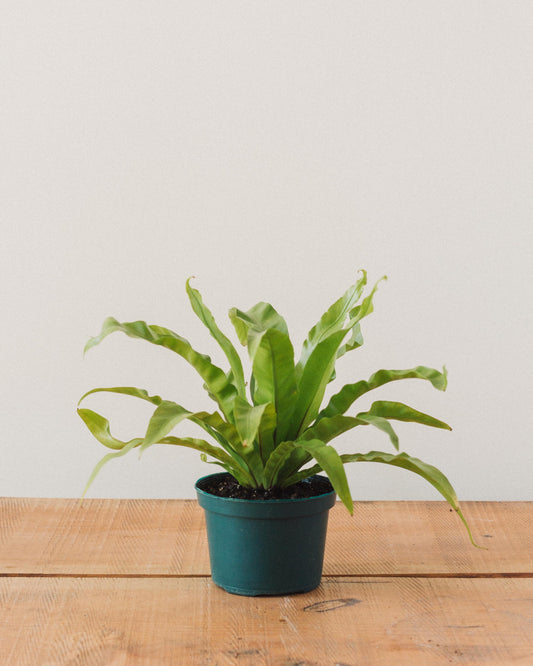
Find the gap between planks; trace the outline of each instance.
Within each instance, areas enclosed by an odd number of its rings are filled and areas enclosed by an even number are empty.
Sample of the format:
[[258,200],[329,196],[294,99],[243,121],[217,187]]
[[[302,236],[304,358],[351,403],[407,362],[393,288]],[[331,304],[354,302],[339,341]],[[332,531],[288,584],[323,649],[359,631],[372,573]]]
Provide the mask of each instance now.
[[[426,573],[415,574],[405,573],[363,574],[359,576],[352,574],[330,574],[322,577],[326,579],[369,578],[396,578],[427,579],[487,579],[510,578],[522,579],[533,578],[533,573],[523,572],[479,573],[460,573],[440,572]],[[8,573],[0,573],[0,578],[53,578],[82,579],[210,579],[210,575],[206,574],[143,574],[139,573],[121,574],[77,573],[22,573],[10,572]]]

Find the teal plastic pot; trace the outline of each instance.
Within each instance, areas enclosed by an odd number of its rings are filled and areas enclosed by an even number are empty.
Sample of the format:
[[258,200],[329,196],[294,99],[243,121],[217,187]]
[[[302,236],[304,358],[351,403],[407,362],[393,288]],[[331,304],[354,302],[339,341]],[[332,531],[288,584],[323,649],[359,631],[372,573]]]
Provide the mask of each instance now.
[[204,477],[198,480],[195,486],[200,505],[205,511],[212,579],[214,583],[231,593],[248,596],[271,595],[281,595],[306,592],[315,589],[320,583],[322,571],[329,509],[335,504],[335,494],[326,478],[318,477],[324,481],[324,493],[310,498],[271,500],[249,500],[219,497],[203,490],[212,478],[228,476],[223,473]]

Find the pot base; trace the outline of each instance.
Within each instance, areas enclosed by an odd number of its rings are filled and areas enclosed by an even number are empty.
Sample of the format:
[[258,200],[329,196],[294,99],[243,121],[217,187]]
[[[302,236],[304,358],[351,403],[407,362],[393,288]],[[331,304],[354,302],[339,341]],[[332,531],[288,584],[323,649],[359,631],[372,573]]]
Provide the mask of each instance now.
[[274,591],[269,590],[265,591],[236,588],[222,585],[213,580],[216,586],[233,595],[253,597],[282,596],[296,595],[310,592],[315,589],[320,585],[320,579],[317,583],[306,589],[286,591],[288,590]]

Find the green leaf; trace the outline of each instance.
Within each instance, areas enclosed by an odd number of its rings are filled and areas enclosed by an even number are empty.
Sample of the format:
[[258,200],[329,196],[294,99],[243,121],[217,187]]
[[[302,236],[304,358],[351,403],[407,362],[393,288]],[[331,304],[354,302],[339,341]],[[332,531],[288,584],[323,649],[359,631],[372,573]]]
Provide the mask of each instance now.
[[275,448],[266,463],[264,471],[265,487],[269,488],[279,486],[284,477],[279,475],[286,462],[294,451],[296,446],[294,441],[289,440],[281,443]]
[[[251,407],[245,399],[237,398],[235,404],[235,425],[242,443],[242,454],[259,486],[264,486],[264,461],[269,454],[273,447],[273,437],[276,421],[274,405],[269,403]],[[260,435],[262,424],[269,423],[271,426],[268,434],[265,429],[264,435],[270,434],[269,442],[265,436],[261,439]],[[262,450],[269,443],[267,451]]]
[[401,453],[395,455],[377,451],[373,451],[366,454],[346,454],[341,456],[343,463],[354,462],[376,462],[396,466],[418,474],[436,488],[437,490],[457,513],[462,521],[466,528],[471,542],[474,546],[479,547],[474,541],[470,528],[460,508],[456,493],[453,487],[447,478],[439,469],[405,453]]
[[277,421],[275,436],[275,442],[279,443],[286,438],[295,405],[296,387],[294,376],[294,351],[288,335],[276,329],[270,329],[261,333],[252,360],[254,383],[254,403],[258,405],[269,403],[274,404]]
[[[309,427],[302,434],[300,439],[305,440],[319,439],[325,443],[327,443],[342,434],[359,425],[367,425],[367,421],[341,415],[339,415],[329,418],[325,418]],[[285,474],[290,475],[295,473],[312,458],[303,448],[296,448],[285,463]]]
[[357,426],[362,425],[367,425],[368,421],[357,418],[341,415],[336,415],[332,417],[327,417],[316,422],[302,433],[301,439],[307,440],[318,439],[326,443]]
[[228,337],[219,328],[210,310],[206,307],[198,290],[190,286],[191,277],[186,281],[186,290],[193,309],[199,318],[205,325],[213,337],[222,349],[228,360],[233,373],[233,377],[238,393],[241,397],[245,397],[245,385],[243,369],[240,357]]
[[[249,311],[245,313],[235,308],[231,309],[229,314],[242,344],[247,345],[250,359],[253,361],[258,347],[261,343],[263,335],[266,331],[273,330],[278,331],[290,340],[287,325],[285,321],[269,303],[261,302],[253,306]],[[255,378],[252,373],[250,387],[252,398],[255,394]]]
[[233,476],[239,484],[244,485],[246,484],[246,479],[239,477],[238,471],[234,470],[231,466],[216,460],[208,460],[207,454],[201,453],[200,458],[204,463],[213,465],[217,465],[223,468],[227,472]]
[[312,440],[301,440],[296,442],[296,446],[301,447],[315,459],[322,470],[326,472],[339,498],[344,504],[350,513],[353,514],[353,503],[349,488],[343,463],[341,458],[335,449],[321,441],[316,439]]
[[[311,458],[315,459],[319,465],[313,466],[314,473],[324,470],[329,478],[335,491],[348,510],[353,514],[353,504],[342,460],[334,448],[317,439],[312,440],[286,441],[279,445],[273,453],[265,468],[265,479],[273,486],[279,485],[285,487],[293,483],[293,478],[288,475],[285,465],[290,458],[294,450],[300,448]],[[308,474],[301,478],[307,478]]]
[[[371,416],[367,416],[363,418],[340,415],[336,415],[332,417],[326,417],[317,422],[305,430],[301,437],[304,440],[318,439],[326,443],[331,441],[342,434],[358,426],[364,426],[371,425],[387,433],[396,449],[398,449],[398,438],[392,427],[386,419],[379,417]],[[295,449],[286,464],[286,468],[287,474],[292,475],[297,473],[300,468],[310,460],[310,456],[301,449]]]
[[364,342],[359,322],[352,325],[350,338],[347,343],[346,343],[340,347],[337,353],[337,359],[338,359],[348,352],[358,348],[362,346]]
[[318,323],[310,330],[302,348],[300,359],[296,367],[297,376],[301,375],[308,359],[318,344],[334,333],[341,330],[350,312],[353,308],[360,297],[366,284],[367,278],[366,271],[361,271],[364,275],[342,295],[322,316]]
[[170,432],[182,421],[194,417],[194,413],[187,410],[183,407],[174,402],[164,400],[155,410],[149,422],[142,446],[140,451],[143,452],[149,447],[156,443]]
[[373,298],[377,290],[379,283],[384,280],[387,280],[387,276],[382,276],[375,284],[370,294],[362,300],[361,305],[355,307],[349,312],[350,322],[348,326],[350,329],[365,317],[373,312]]
[[[192,412],[174,402],[162,400],[159,396],[150,396],[146,390],[133,387],[114,387],[112,388],[95,388],[83,395],[79,402],[89,395],[98,392],[108,392],[133,396],[147,401],[162,408],[155,411],[148,427],[150,435],[146,444],[146,437],[141,448],[141,452],[153,444],[158,443],[160,438],[169,432],[182,420],[187,419],[203,428],[209,434],[226,450],[238,451],[243,449],[240,438],[234,425],[225,421],[218,413],[210,414],[206,412]],[[90,410],[78,410],[80,414],[90,429],[95,429],[94,433],[98,440],[113,448],[120,448],[125,444],[111,437],[108,430],[109,426],[107,420]]]
[[272,403],[268,403],[263,413],[259,427],[257,438],[258,438],[259,448],[263,462],[264,464],[275,448],[275,435],[277,424],[277,417],[275,407]]
[[109,392],[111,393],[128,395],[142,399],[158,406],[164,400],[159,396],[150,396],[146,390],[133,387],[112,387],[110,388],[95,388],[85,393],[79,400],[78,405],[88,396],[95,393],[104,392]]
[[[138,447],[143,443],[143,438],[135,438],[126,443],[111,436],[109,422],[104,417],[89,409],[78,409],[79,414],[86,424],[91,432],[99,442],[110,448],[117,449],[114,453],[108,454],[99,461],[93,470],[82,494],[83,498],[103,466],[113,459],[124,455],[134,448]],[[160,440],[157,444],[167,444],[178,445],[194,449],[209,455],[219,461],[222,466],[236,478],[238,482],[244,484],[248,483],[248,478],[234,462],[231,457],[222,450],[210,444],[204,440],[193,438],[185,438],[167,437]]]
[[86,494],[96,477],[104,465],[111,460],[124,455],[137,446],[142,442],[142,439],[134,439],[129,442],[124,444],[124,446],[119,450],[104,456],[97,464],[94,468],[84,489],[81,498],[82,499]]
[[256,406],[250,406],[248,402],[241,398],[237,398],[235,402],[235,425],[241,440],[244,447],[253,446],[258,432],[259,426],[267,404]]
[[453,430],[449,425],[429,415],[414,409],[402,403],[386,401],[377,401],[372,404],[371,409],[367,412],[357,414],[355,418],[379,417],[408,422],[415,422],[420,424],[448,430]]
[[362,380],[352,384],[347,384],[336,394],[332,396],[326,408],[318,415],[318,419],[328,416],[345,413],[350,406],[360,397],[370,391],[391,382],[406,379],[414,378],[430,381],[433,386],[439,390],[445,391],[447,384],[447,372],[445,367],[442,373],[435,369],[423,366],[419,366],[415,368],[403,370],[379,370],[370,377],[368,381]]
[[77,412],[88,428],[91,433],[100,443],[109,448],[116,449],[122,449],[133,441],[138,442],[134,445],[137,446],[142,442],[142,439],[136,439],[129,442],[124,442],[113,437],[110,431],[109,423],[107,419],[92,410],[83,408],[79,408]]
[[[466,529],[471,542],[475,547],[482,548],[475,543],[469,526],[462,512],[454,489],[448,479],[439,469],[405,453],[393,454],[377,451],[372,451],[365,454],[358,453],[354,454],[344,454],[340,456],[343,465],[352,462],[374,462],[397,466],[417,474],[433,485],[436,489],[458,514]],[[320,472],[322,468],[319,464],[294,474],[286,479],[286,485],[291,485]]]
[[[239,469],[241,477],[247,477],[247,484],[253,487],[257,485],[250,472],[249,466],[242,455],[247,453],[240,440],[234,427],[224,422],[220,415],[201,412],[192,413],[176,403],[169,401],[163,401],[155,410],[149,422],[141,449],[141,453],[149,447],[156,444],[183,420],[188,420],[198,425],[211,435],[233,460],[233,466]],[[231,437],[231,442],[226,438],[225,433]],[[222,425],[226,426],[222,430]]]
[[347,431],[357,426],[361,426],[371,425],[383,431],[388,435],[396,449],[398,449],[398,438],[388,421],[384,418],[367,414],[354,417],[350,417],[342,415],[336,415],[332,417],[326,417],[318,421],[306,430],[302,435],[302,439],[312,439],[317,438],[325,442],[328,442]]
[[238,339],[244,347],[247,343],[248,332],[253,325],[253,321],[242,311],[236,308],[231,308],[228,313],[230,319],[236,331]]
[[274,432],[277,424],[275,408],[272,403],[267,403],[255,406],[250,406],[247,401],[237,398],[235,405],[235,424],[244,447],[255,448],[256,443],[261,463],[267,460],[271,453],[274,447]]
[[169,436],[161,439],[157,444],[165,444],[179,446],[196,450],[208,455],[223,463],[226,467],[231,469],[231,473],[233,474],[235,469],[234,462],[230,456],[221,449],[208,443],[208,442],[202,439],[187,437],[181,437]]
[[337,351],[347,333],[347,330],[339,330],[317,344],[307,360],[298,387],[298,398],[294,410],[293,425],[288,435],[295,440],[316,418],[328,383],[335,365]]
[[210,444],[202,439],[186,437],[179,437],[170,436],[162,439],[158,444],[167,444],[181,446],[202,452],[202,459],[206,462],[205,456],[208,455],[215,459],[217,464],[221,466],[228,472],[242,485],[248,485],[250,481],[249,476],[229,455],[219,448]]
[[398,437],[396,433],[387,419],[381,416],[372,415],[367,413],[366,415],[360,413],[357,418],[370,425],[371,425],[384,432],[388,435],[395,449],[399,451],[399,441]]
[[211,434],[218,442],[221,437],[220,443],[224,446],[228,446],[234,451],[240,451],[243,447],[235,425],[224,420],[218,412],[210,413],[203,411],[201,412],[196,412],[190,420],[198,425]]
[[279,331],[289,337],[288,328],[286,322],[273,307],[271,304],[264,302],[259,302],[246,312],[233,307],[229,312],[229,316],[235,328],[241,344],[246,345],[248,341],[248,333],[252,329],[260,333],[270,329],[274,329]]
[[219,405],[225,416],[231,421],[233,410],[233,404],[237,389],[230,381],[224,372],[212,363],[209,357],[195,351],[187,340],[168,329],[154,325],[149,325],[142,321],[122,323],[109,316],[105,321],[100,335],[90,339],[86,345],[85,352],[98,344],[111,333],[118,331],[122,332],[131,337],[145,340],[153,344],[161,346],[173,351],[182,357],[194,367],[203,379],[208,393]]
[[[302,356],[296,371],[299,382],[298,386],[299,398],[295,410],[294,420],[297,428],[290,431],[290,437],[297,438],[317,416],[325,391],[326,385],[335,377],[335,363],[337,358],[348,351],[357,347],[362,341],[359,328],[359,321],[372,312],[373,307],[372,300],[377,288],[379,280],[375,285],[371,292],[359,306],[352,307],[359,298],[366,283],[366,272],[360,281],[349,289],[323,316],[319,323],[310,332],[302,351]],[[341,347],[343,341],[349,332],[351,337],[348,343]],[[349,317],[348,325],[344,328],[344,320]]]

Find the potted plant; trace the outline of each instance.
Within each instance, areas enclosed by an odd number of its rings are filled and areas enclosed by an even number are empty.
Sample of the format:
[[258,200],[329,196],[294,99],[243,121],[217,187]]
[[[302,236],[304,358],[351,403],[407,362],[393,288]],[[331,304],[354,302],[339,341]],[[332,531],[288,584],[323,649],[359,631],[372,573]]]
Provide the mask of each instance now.
[[[124,442],[111,435],[108,419],[87,408],[78,408],[79,415],[99,442],[113,450],[95,466],[83,494],[105,463],[138,447],[141,453],[154,444],[179,445],[200,451],[203,461],[217,464],[225,471],[202,478],[196,483],[197,497],[206,514],[212,576],[215,583],[233,593],[249,595],[302,592],[315,588],[320,583],[328,512],[337,495],[351,514],[354,507],[343,465],[353,462],[375,462],[400,467],[418,474],[434,486],[458,514],[473,539],[451,483],[440,470],[399,450],[399,441],[390,421],[406,421],[451,430],[444,422],[399,402],[377,400],[367,411],[346,415],[357,399],[376,388],[393,381],[411,378],[424,379],[440,390],[446,389],[447,373],[423,366],[404,370],[379,370],[369,378],[345,385],[323,405],[327,385],[335,379],[336,360],[363,345],[360,321],[373,311],[373,299],[378,283],[364,296],[367,278],[366,271],[323,315],[307,336],[297,360],[285,321],[271,305],[261,301],[245,312],[233,307],[228,314],[241,344],[247,347],[251,367],[250,378],[247,384],[240,356],[227,336],[221,331],[199,293],[187,279],[186,290],[193,309],[220,346],[230,364],[228,372],[214,365],[209,357],[196,351],[186,339],[166,328],[139,321],[122,323],[111,317],[105,320],[100,334],[87,342],[86,352],[116,330],[171,350],[189,362],[198,372],[210,397],[218,404],[217,412],[195,411],[135,387],[94,388],[79,400],[99,391],[124,394],[150,402],[156,407],[143,436]],[[386,434],[396,452],[373,451],[340,455],[330,442],[339,435],[359,426],[373,426]],[[207,433],[209,440],[169,434],[182,421],[191,421]]]

